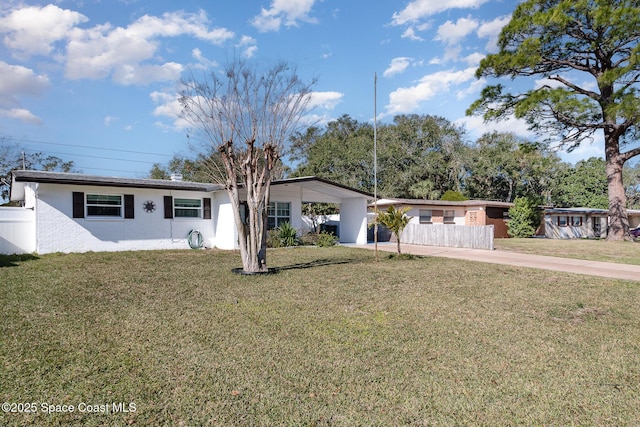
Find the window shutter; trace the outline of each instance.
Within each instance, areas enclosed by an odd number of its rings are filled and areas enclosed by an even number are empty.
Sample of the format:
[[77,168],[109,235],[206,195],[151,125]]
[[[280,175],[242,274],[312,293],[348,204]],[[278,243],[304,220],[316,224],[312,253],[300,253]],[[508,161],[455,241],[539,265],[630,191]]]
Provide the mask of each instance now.
[[82,192],[73,192],[73,218],[84,218],[84,193]]
[[203,198],[203,218],[206,219],[211,219],[211,198]]
[[164,196],[164,218],[169,219],[173,218],[173,200],[172,196]]
[[129,219],[133,219],[134,217],[134,195],[129,194],[129,195],[125,194],[124,197],[124,218]]

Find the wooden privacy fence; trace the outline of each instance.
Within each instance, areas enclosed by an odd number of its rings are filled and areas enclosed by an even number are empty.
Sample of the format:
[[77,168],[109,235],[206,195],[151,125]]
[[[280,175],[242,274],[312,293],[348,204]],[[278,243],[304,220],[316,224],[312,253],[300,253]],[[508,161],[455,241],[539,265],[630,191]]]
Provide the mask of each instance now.
[[33,210],[15,207],[0,207],[0,254],[20,254],[31,253],[36,250],[35,214]]
[[471,226],[440,224],[408,224],[402,234],[401,243],[435,246],[465,248],[494,250],[494,229],[493,225],[483,226]]

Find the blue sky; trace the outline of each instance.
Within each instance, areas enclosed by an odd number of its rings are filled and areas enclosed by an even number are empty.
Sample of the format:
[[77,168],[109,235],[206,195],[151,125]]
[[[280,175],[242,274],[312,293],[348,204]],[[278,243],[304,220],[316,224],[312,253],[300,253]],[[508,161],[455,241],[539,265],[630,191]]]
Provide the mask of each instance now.
[[[319,78],[312,97],[314,118],[322,124],[346,114],[362,122],[373,119],[374,73],[377,73],[377,109],[380,122],[391,120],[395,114],[437,114],[466,127],[471,140],[490,130],[509,131],[533,138],[518,121],[484,124],[479,117],[465,117],[465,111],[486,82],[473,77],[481,57],[496,50],[497,35],[516,6],[516,0],[414,0],[373,2],[369,0],[252,0],[230,1],[108,0],[62,0],[54,2],[4,0],[0,6],[0,139],[23,146],[27,152],[42,152],[70,160],[84,173],[115,176],[146,177],[153,162],[166,163],[175,153],[191,156],[186,130],[177,126],[176,84],[187,71],[216,70],[235,57],[267,65],[283,60],[297,67],[299,75],[304,79]],[[587,144],[562,159],[572,162],[602,153],[601,144]]]

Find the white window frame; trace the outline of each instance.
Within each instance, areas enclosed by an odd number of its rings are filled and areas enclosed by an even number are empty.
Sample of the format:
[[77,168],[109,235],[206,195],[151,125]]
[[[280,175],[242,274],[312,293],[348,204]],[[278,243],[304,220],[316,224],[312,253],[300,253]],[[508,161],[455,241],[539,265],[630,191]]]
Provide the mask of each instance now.
[[[173,197],[173,215],[174,219],[183,219],[185,220],[202,219],[203,217],[204,204],[202,199],[200,198],[177,197]],[[197,206],[179,206],[177,201],[182,201],[184,200],[192,201],[196,201],[200,204]],[[196,211],[198,215],[194,216],[187,216],[178,214],[179,211]]]
[[[124,194],[102,193],[85,193],[84,199],[85,211],[85,219],[124,219]],[[109,215],[105,214],[101,215],[91,214],[90,209],[91,207],[114,208],[119,208],[119,215]],[[101,200],[93,203],[89,203],[90,196],[105,197],[119,197],[119,204],[101,203],[97,203]]]
[[[273,227],[267,227],[270,228],[276,228],[280,225],[285,222],[291,223],[291,202],[269,202],[268,209],[268,219],[267,224],[271,225],[273,219]],[[286,209],[288,213],[288,216],[280,215],[281,206],[283,206],[286,205]]]

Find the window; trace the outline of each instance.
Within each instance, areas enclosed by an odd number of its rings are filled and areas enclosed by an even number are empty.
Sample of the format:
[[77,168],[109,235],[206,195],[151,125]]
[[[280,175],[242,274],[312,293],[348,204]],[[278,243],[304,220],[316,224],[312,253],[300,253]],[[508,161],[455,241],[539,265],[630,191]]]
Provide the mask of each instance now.
[[279,227],[282,224],[286,222],[290,222],[290,202],[270,202],[268,206],[268,221],[267,225],[268,229],[271,229]]
[[419,223],[422,224],[430,224],[432,221],[432,211],[430,210],[423,209],[419,209]]
[[86,194],[86,213],[87,217],[115,217],[119,218],[123,217],[123,200],[122,195],[92,194]]
[[72,218],[117,218],[134,219],[134,195],[130,194],[119,195],[113,194],[86,194],[83,192],[72,192]]
[[444,223],[454,223],[455,213],[455,211],[453,210],[445,210],[444,213]]
[[175,198],[174,201],[174,217],[179,218],[202,218],[202,199],[197,199]]
[[583,217],[581,216],[558,216],[557,219],[557,225],[560,227],[565,227],[569,226],[576,227],[581,227],[583,224]]
[[211,198],[194,199],[184,198],[174,198],[171,196],[164,196],[164,219],[180,218],[203,219],[212,219]]

